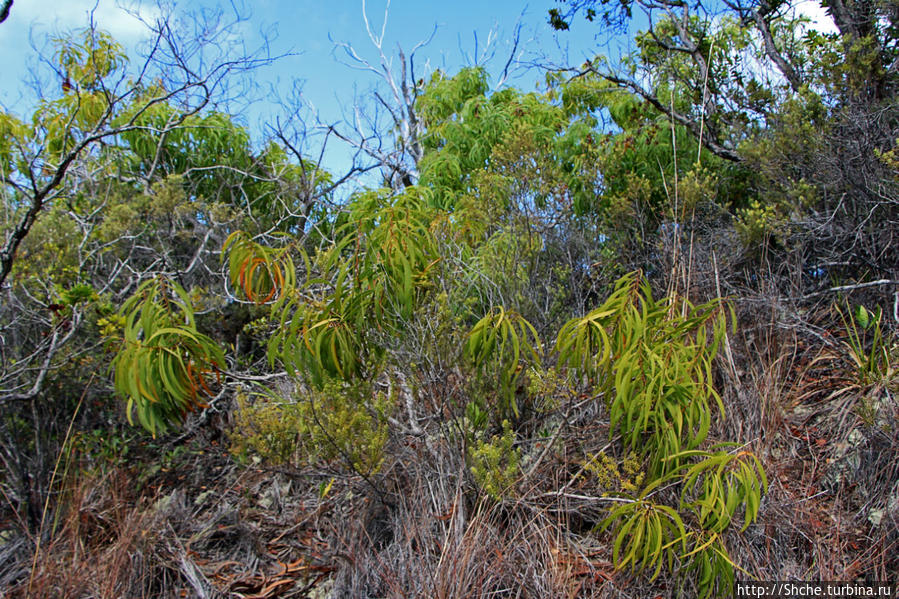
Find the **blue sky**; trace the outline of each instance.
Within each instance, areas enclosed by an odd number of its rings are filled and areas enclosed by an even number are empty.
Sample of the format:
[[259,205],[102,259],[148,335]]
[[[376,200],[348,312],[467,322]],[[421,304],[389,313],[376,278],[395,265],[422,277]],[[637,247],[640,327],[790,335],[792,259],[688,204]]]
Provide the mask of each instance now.
[[[398,44],[407,52],[437,29],[431,42],[417,52],[417,77],[427,77],[435,67],[451,72],[493,55],[486,68],[495,74],[501,71],[512,49],[512,36],[520,22],[520,45],[515,57],[519,62],[550,61],[560,65],[578,64],[596,52],[593,39],[597,29],[585,23],[568,33],[557,35],[548,27],[546,13],[555,0],[539,0],[529,4],[508,0],[459,0],[434,2],[429,0],[332,0],[328,2],[305,0],[209,0],[170,2],[162,10],[155,3],[138,0],[68,0],[49,3],[44,0],[15,0],[8,20],[0,25],[0,54],[3,58],[0,74],[0,108],[27,117],[34,107],[34,94],[27,85],[35,73],[49,73],[39,65],[41,55],[49,54],[48,39],[65,31],[87,26],[91,12],[97,25],[113,34],[133,55],[147,35],[147,28],[123,7],[151,22],[170,9],[177,16],[193,11],[222,11],[226,20],[241,17],[231,39],[253,49],[268,40],[270,53],[285,56],[253,73],[254,92],[232,107],[258,140],[264,136],[266,125],[287,117],[280,102],[299,88],[303,101],[329,123],[342,118],[341,106],[352,105],[355,93],[364,96],[379,81],[373,74],[351,68],[338,61],[346,55],[334,44],[344,42],[352,45],[363,57],[377,62],[377,53],[368,36],[363,15],[363,4],[372,30],[379,36],[383,26],[385,51],[394,55]],[[530,91],[543,76],[538,69],[519,69],[507,83]],[[349,162],[333,144],[325,160],[336,168]],[[304,115],[311,122],[311,108]]]
[[[242,0],[219,2],[204,0],[174,4],[175,13],[219,7],[228,15],[240,14],[244,19],[236,30],[248,47],[256,47],[264,37],[270,40],[272,54],[290,54],[253,74],[268,101],[278,94],[286,94],[299,81],[305,98],[321,111],[330,114],[337,102],[351,100],[354,88],[362,92],[376,81],[370,75],[342,65],[335,60],[335,42],[349,42],[367,59],[376,56],[365,30],[361,0],[333,0],[329,3],[306,0]],[[417,53],[423,74],[434,67],[452,71],[483,57],[488,40],[496,58],[487,67],[499,71],[511,50],[511,38],[517,22],[521,22],[521,46],[517,58],[526,61],[537,59],[538,51],[555,62],[576,64],[592,53],[593,27],[580,27],[574,32],[556,37],[546,23],[546,12],[553,0],[542,0],[529,5],[509,0],[486,2],[482,0],[427,1],[393,0],[389,5],[384,45],[392,53],[399,44],[407,51],[437,28],[433,41]],[[85,26],[92,10],[97,24],[132,49],[147,35],[143,25],[120,7],[136,9],[150,21],[161,13],[153,3],[115,0],[71,0],[49,3],[44,0],[15,0],[9,19],[0,26],[0,53],[4,65],[0,73],[0,107],[19,113],[27,112],[33,99],[23,84],[38,61],[40,50],[47,51],[46,38],[67,30]],[[369,0],[365,3],[371,27],[380,34],[387,4],[386,0]],[[530,89],[540,74],[531,70],[510,83]],[[254,109],[261,115],[275,113],[273,106]],[[571,45],[568,57],[560,44]]]
[[[342,65],[337,59],[344,55],[334,43],[349,43],[365,58],[377,62],[377,54],[366,32],[363,5],[371,28],[378,36],[384,26],[384,51],[394,54],[398,44],[407,52],[437,29],[432,41],[417,53],[418,77],[426,76],[435,68],[453,72],[492,54],[494,58],[486,64],[489,72],[499,73],[511,51],[511,38],[520,21],[520,46],[515,58],[524,63],[537,62],[574,66],[598,53],[615,54],[628,43],[626,38],[615,40],[615,49],[597,44],[600,27],[577,19],[569,32],[555,34],[547,24],[547,10],[558,4],[553,0],[536,0],[530,4],[509,0],[392,0],[384,18],[388,0],[254,0],[202,0],[167,2],[166,9],[142,0],[15,0],[9,19],[0,26],[0,108],[27,117],[34,106],[34,97],[27,85],[31,72],[40,72],[39,58],[48,53],[47,39],[64,31],[87,26],[91,11],[98,26],[109,31],[133,53],[147,34],[146,26],[124,10],[124,6],[151,22],[170,9],[177,16],[192,11],[221,10],[226,19],[240,18],[230,40],[254,49],[268,39],[271,54],[286,56],[252,73],[255,90],[229,109],[252,131],[257,141],[263,137],[267,125],[286,118],[281,100],[298,88],[306,105],[313,106],[322,120],[332,123],[342,118],[341,106],[351,106],[356,93],[363,97],[379,81],[374,75]],[[506,83],[530,91],[543,76],[539,69],[521,69]],[[325,161],[335,168],[348,163],[348,153],[332,146]],[[311,122],[311,108],[304,115]],[[807,1],[810,12],[817,6]]]

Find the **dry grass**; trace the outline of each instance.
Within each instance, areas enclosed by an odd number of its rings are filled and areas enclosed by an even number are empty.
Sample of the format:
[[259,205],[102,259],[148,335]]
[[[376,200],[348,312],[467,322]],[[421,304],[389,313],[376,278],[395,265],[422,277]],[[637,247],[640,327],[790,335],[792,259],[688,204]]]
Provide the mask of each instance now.
[[[771,484],[759,523],[742,538],[734,537],[734,555],[752,575],[764,580],[892,580],[899,571],[899,442],[896,395],[887,388],[860,388],[852,382],[852,368],[840,343],[840,328],[834,320],[813,322],[801,319],[796,305],[770,301],[769,325],[741,332],[739,364],[743,367],[743,378],[726,381],[725,390],[731,392],[729,405],[745,420],[728,425],[740,441],[753,444],[765,460],[765,467]],[[869,410],[872,391],[877,397],[876,410]],[[820,315],[827,312],[820,307],[808,313]],[[749,322],[765,321],[758,313]]]
[[67,500],[68,512],[57,526],[48,531],[48,541],[41,546],[33,571],[22,571],[17,581],[12,581],[9,597],[51,598],[149,596],[155,593],[169,593],[173,588],[169,582],[172,578],[171,561],[165,550],[163,521],[165,516],[162,511],[149,508],[146,500],[135,497],[124,472],[115,471],[107,476],[95,479],[87,478],[77,481],[71,486]]
[[[237,465],[220,450],[188,453],[178,464],[138,485],[135,473],[121,467],[104,476],[68,480],[62,515],[44,539],[28,596],[32,541],[12,534],[0,549],[0,582],[9,597],[331,597],[448,598],[527,597],[692,597],[691,584],[666,573],[651,583],[646,577],[615,570],[611,562],[611,535],[594,527],[608,512],[604,483],[584,471],[584,461],[603,451],[620,458],[618,445],[609,439],[605,410],[598,399],[572,395],[521,428],[531,436],[519,436],[525,473],[505,499],[497,501],[479,493],[466,462],[465,438],[453,429],[458,420],[425,417],[432,406],[453,406],[459,398],[437,397],[448,385],[435,385],[418,407],[419,432],[393,430],[382,471],[366,481],[334,463],[279,469]],[[741,325],[718,362],[718,377],[728,415],[713,426],[713,436],[747,445],[761,457],[771,484],[758,520],[745,534],[728,533],[724,544],[742,571],[738,578],[822,580],[891,580],[899,570],[899,412],[894,389],[853,387],[834,323],[801,321],[789,304],[759,298],[738,305]],[[548,439],[537,434],[541,427],[556,431],[547,452]],[[322,498],[319,485],[331,482],[329,492]]]

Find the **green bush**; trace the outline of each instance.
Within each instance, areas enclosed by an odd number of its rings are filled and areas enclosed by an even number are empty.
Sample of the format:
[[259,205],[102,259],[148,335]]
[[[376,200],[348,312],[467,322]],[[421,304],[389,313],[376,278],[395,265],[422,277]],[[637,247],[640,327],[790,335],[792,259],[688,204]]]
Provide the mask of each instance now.
[[370,385],[362,383],[348,385],[330,382],[320,390],[312,390],[294,399],[286,400],[271,394],[256,395],[252,400],[245,394],[238,395],[238,408],[230,435],[231,452],[242,459],[257,457],[271,464],[309,465],[321,461],[340,461],[347,468],[366,475],[380,469],[388,433],[387,419],[394,401],[383,393],[374,393]]

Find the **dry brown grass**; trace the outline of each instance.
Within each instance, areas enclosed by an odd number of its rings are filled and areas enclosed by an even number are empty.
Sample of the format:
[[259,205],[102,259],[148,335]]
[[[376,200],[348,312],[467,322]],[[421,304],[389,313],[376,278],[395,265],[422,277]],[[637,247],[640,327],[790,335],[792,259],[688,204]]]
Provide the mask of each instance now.
[[[805,312],[785,301],[768,301],[769,318],[759,309],[743,321],[769,324],[741,331],[737,360],[742,376],[727,380],[724,390],[730,395],[728,404],[745,420],[728,425],[741,442],[753,444],[760,452],[771,484],[759,523],[743,537],[734,537],[734,555],[753,576],[763,580],[893,580],[899,569],[899,431],[896,427],[897,406],[895,392],[883,387],[877,389],[877,414],[866,410],[872,390],[860,388],[852,382],[852,368],[840,343],[841,327],[821,306]],[[817,315],[814,321],[799,316],[804,313]]]
[[[100,477],[81,476],[67,482],[62,511],[45,538],[31,584],[31,597],[293,597],[486,598],[693,597],[690,582],[666,573],[654,581],[612,567],[611,534],[594,528],[609,511],[603,497],[609,486],[584,469],[585,460],[602,451],[621,459],[619,444],[609,439],[607,418],[601,399],[581,396],[564,397],[551,411],[533,415],[534,422],[521,422],[522,476],[504,499],[497,501],[477,491],[456,419],[426,417],[436,405],[448,410],[459,402],[437,394],[453,385],[435,385],[417,407],[420,431],[393,431],[381,473],[366,480],[335,463],[273,469],[236,465],[221,451],[192,452],[171,469],[137,485],[135,472],[120,468]],[[802,321],[790,305],[768,299],[739,305],[741,324],[718,363],[719,384],[728,414],[713,427],[713,436],[747,445],[762,458],[770,483],[758,520],[745,534],[727,533],[724,544],[742,571],[737,578],[817,580],[893,580],[899,569],[899,434],[895,391],[882,387],[872,411],[872,389],[852,387],[834,323]],[[0,547],[0,578],[9,598],[26,597],[33,543],[19,535]],[[552,444],[536,433],[545,427],[554,432]],[[326,497],[320,496],[320,484],[332,483]]]

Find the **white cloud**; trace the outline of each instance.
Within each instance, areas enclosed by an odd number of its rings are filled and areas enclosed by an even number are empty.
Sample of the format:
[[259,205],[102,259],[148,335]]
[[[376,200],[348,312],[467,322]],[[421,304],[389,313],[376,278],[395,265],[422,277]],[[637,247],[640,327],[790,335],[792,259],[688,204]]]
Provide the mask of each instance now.
[[115,38],[125,44],[137,42],[147,35],[147,28],[132,12],[138,12],[145,20],[152,21],[159,11],[156,7],[132,3],[125,6],[130,10],[125,10],[121,4],[112,0],[69,0],[65,2],[56,2],[51,10],[47,10],[47,3],[37,0],[18,0],[13,6],[11,14],[19,24],[30,28],[47,29],[54,31],[82,28],[89,24],[91,12],[95,23],[99,28],[109,32]]
[[810,19],[809,27],[822,33],[836,33],[837,29],[831,17],[827,15],[825,8],[818,1],[812,0],[802,0],[793,6],[797,16],[803,16]]
[[[15,0],[8,19],[0,25],[0,56],[3,60],[3,67],[0,71],[0,109],[19,109],[27,112],[35,101],[35,94],[28,83],[34,78],[30,73],[38,64],[41,56],[48,57],[51,50],[47,39],[70,30],[88,27],[92,12],[95,26],[108,32],[118,41],[124,45],[129,55],[134,55],[134,49],[150,35],[147,28],[134,13],[151,24],[161,13],[155,3],[138,0],[57,0],[51,3],[44,0]],[[46,70],[37,67],[37,71],[46,74]]]

